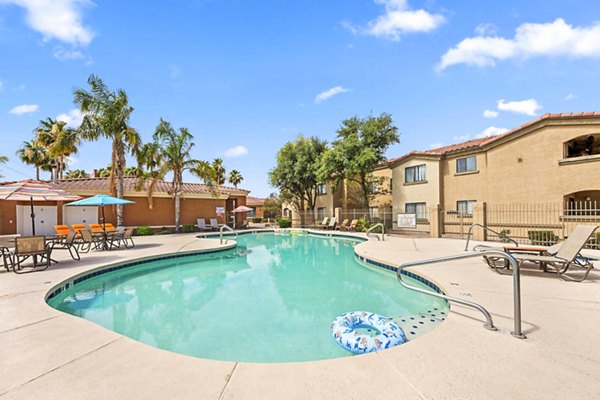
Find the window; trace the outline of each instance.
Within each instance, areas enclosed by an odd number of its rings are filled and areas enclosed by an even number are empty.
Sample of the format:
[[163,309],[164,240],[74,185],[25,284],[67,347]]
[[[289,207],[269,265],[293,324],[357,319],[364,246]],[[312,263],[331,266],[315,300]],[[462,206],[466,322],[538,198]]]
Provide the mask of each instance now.
[[393,180],[391,177],[389,183],[390,184],[389,189],[390,187],[390,191],[393,191]]
[[290,210],[289,208],[285,208],[283,211],[283,216],[285,217],[289,217],[290,215]]
[[426,182],[426,165],[424,164],[422,165],[414,166],[405,168],[405,183]]
[[578,137],[573,139],[566,143],[565,153],[566,158],[570,158],[594,155],[600,154],[600,137],[599,133],[594,135],[587,135]]
[[464,201],[457,201],[457,210],[460,214],[465,215],[471,216],[473,213],[473,205],[477,202],[474,200],[468,200]]
[[405,206],[405,212],[409,214],[416,214],[417,221],[418,220],[425,220],[428,218],[427,207],[425,202],[420,202],[422,203],[406,203]]
[[371,219],[378,218],[379,216],[379,208],[377,207],[369,207],[369,215]]
[[326,214],[326,208],[324,207],[319,207],[317,210],[317,219],[319,222],[323,220],[325,218]]
[[459,173],[477,171],[477,165],[476,156],[472,156],[468,157],[462,158],[456,160],[456,172]]
[[325,195],[327,193],[326,188],[326,184],[324,183],[317,185],[317,195]]

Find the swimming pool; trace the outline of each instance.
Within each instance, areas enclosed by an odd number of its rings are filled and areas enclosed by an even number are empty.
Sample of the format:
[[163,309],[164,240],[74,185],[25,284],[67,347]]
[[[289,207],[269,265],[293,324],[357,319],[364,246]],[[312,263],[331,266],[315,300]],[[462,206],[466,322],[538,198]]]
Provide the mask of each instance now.
[[[446,314],[448,307],[445,301],[404,289],[396,281],[394,273],[380,268],[364,266],[355,259],[353,247],[358,241],[343,238],[267,233],[239,235],[237,248],[221,252],[148,262],[90,278],[59,293],[47,301],[50,305],[67,313],[81,317],[136,340],[166,350],[209,359],[256,362],[283,362],[315,360],[352,356],[334,341],[330,332],[331,323],[338,315],[350,311],[365,310],[411,322],[417,316],[435,312],[439,317]],[[415,281],[415,285],[427,286]]]

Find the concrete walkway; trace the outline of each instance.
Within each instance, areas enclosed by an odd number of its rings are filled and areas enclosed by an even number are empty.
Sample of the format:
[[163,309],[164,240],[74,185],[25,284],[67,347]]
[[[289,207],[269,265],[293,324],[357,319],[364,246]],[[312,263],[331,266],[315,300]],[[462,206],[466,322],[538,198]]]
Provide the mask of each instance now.
[[[0,399],[56,398],[67,399],[283,399],[366,399],[596,399],[600,397],[600,273],[594,271],[583,284],[560,282],[554,275],[525,270],[521,281],[523,325],[527,340],[512,337],[512,278],[490,271],[479,258],[421,267],[415,269],[441,286],[448,294],[481,303],[490,311],[500,331],[494,332],[484,329],[481,313],[453,304],[447,320],[431,332],[402,346],[381,352],[348,358],[304,363],[262,364],[223,362],[194,358],[150,347],[86,321],[52,309],[44,302],[45,294],[55,285],[83,271],[110,263],[160,254],[218,247],[218,239],[196,239],[193,235],[168,235],[136,238],[136,249],[83,254],[81,263],[68,259],[68,252],[55,253],[60,263],[43,272],[24,275],[0,272]],[[408,261],[461,253],[464,241],[445,239],[421,239],[391,238],[383,242],[371,241],[359,244],[356,249],[359,254],[395,265]]]

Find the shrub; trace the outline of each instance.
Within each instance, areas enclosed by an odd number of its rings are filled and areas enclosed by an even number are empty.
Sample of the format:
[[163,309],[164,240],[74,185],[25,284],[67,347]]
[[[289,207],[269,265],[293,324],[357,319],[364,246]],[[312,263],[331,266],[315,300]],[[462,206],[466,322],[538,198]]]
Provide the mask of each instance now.
[[287,228],[291,227],[292,223],[292,221],[288,219],[282,218],[281,218],[277,220],[277,223],[280,228]]
[[196,226],[193,224],[184,224],[182,228],[183,233],[188,233],[195,232],[196,230]]
[[262,222],[262,218],[260,217],[254,217],[253,219],[252,217],[252,222],[255,223],[260,223]]
[[555,244],[559,241],[559,237],[555,235],[553,231],[528,231],[528,237],[532,245],[542,245],[549,246]]
[[501,242],[506,243],[508,243],[512,241],[507,237],[510,235],[511,231],[508,229],[504,229],[499,232],[500,236],[499,237]]
[[141,236],[152,235],[153,233],[152,228],[151,228],[148,226],[140,226],[135,229],[136,235]]
[[356,230],[359,232],[365,232],[370,228],[370,224],[366,219],[362,218],[360,219],[359,219],[357,224],[356,226]]

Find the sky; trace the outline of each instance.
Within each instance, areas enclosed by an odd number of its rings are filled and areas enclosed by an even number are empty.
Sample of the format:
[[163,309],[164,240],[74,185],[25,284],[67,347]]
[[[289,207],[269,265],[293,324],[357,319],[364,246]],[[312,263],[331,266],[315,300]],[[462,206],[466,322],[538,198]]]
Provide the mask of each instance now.
[[[176,0],[170,1],[0,0],[0,154],[10,158],[0,169],[6,181],[34,178],[34,168],[21,163],[15,153],[24,141],[31,140],[39,121],[48,117],[61,119],[76,128],[82,116],[73,103],[73,88],[88,88],[86,82],[91,73],[100,76],[111,90],[125,89],[134,108],[130,124],[149,142],[161,116],[177,127],[186,127],[195,136],[194,158],[206,160],[222,157],[227,170],[238,169],[243,175],[242,187],[261,197],[275,190],[268,185],[268,171],[275,166],[277,150],[299,134],[314,135],[331,142],[344,118],[390,113],[402,140],[387,151],[390,159],[414,150],[425,150],[478,137],[498,134],[549,113],[599,111],[600,67],[600,10],[593,1],[565,1],[357,0]],[[72,158],[70,168],[90,171],[110,163],[111,145],[105,138],[96,142],[85,142]],[[199,181],[187,174],[186,181]]]

